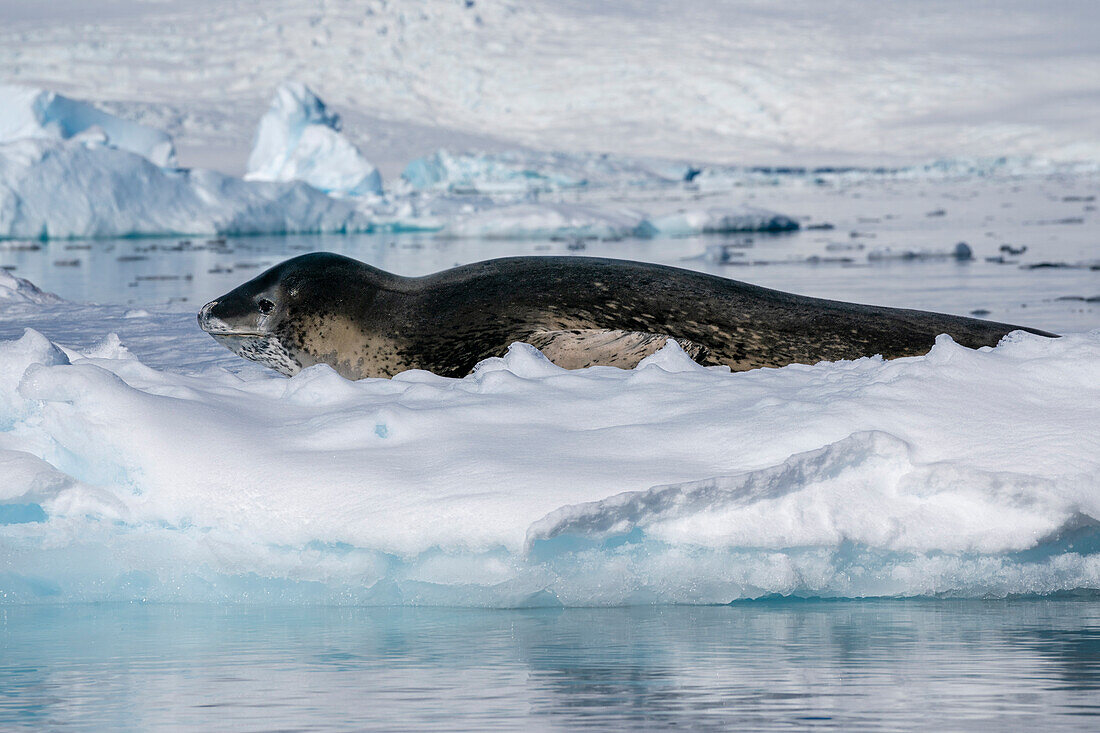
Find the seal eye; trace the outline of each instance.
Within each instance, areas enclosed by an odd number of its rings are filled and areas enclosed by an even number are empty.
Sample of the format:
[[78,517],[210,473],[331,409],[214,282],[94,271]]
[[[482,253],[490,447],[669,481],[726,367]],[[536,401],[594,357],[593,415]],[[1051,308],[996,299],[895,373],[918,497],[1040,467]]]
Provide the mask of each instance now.
[[258,301],[258,306],[259,312],[263,315],[269,315],[274,310],[275,306],[274,302],[265,298]]

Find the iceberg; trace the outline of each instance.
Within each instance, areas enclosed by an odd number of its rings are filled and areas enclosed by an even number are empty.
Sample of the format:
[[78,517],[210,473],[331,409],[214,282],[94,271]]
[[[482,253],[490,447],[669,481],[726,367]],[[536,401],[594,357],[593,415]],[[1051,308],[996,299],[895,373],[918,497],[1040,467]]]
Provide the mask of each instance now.
[[252,181],[302,181],[325,193],[342,196],[357,196],[382,193],[382,180],[379,172],[340,131],[341,127],[339,116],[329,111],[321,100],[304,84],[287,81],[278,88],[270,108],[261,120],[249,159],[245,179]]
[[96,140],[115,148],[141,155],[158,167],[174,167],[176,163],[173,141],[167,133],[111,115],[86,103],[74,100],[51,91],[30,87],[0,84],[0,143],[27,138],[40,138],[63,140],[75,137]]
[[83,238],[178,234],[229,234],[369,231],[370,219],[348,202],[334,199],[302,182],[273,183],[247,182],[207,170],[184,170],[159,167],[143,156],[86,139],[57,140],[26,138],[0,144],[0,238]]

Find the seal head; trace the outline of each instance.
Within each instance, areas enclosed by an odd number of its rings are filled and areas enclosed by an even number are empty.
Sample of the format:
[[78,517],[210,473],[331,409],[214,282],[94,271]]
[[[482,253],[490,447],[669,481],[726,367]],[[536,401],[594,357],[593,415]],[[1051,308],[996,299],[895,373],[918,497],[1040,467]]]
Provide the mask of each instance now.
[[363,314],[367,311],[378,289],[371,286],[371,272],[387,275],[353,259],[329,253],[314,253],[287,260],[202,307],[197,317],[201,328],[236,354],[264,365],[290,377],[305,367],[322,362],[334,364],[335,353],[354,353],[363,336]]

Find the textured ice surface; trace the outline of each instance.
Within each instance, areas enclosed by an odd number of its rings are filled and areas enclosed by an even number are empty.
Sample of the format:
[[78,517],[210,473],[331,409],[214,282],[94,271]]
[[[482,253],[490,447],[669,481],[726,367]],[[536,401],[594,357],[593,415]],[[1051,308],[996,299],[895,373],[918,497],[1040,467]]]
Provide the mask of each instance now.
[[9,602],[126,599],[456,604],[495,606],[672,602],[710,603],[774,593],[833,596],[1039,593],[1100,585],[1100,391],[1100,332],[1052,340],[1016,333],[994,349],[968,350],[943,337],[927,356],[885,362],[876,358],[737,373],[700,367],[671,345],[634,369],[561,370],[525,344],[485,362],[465,379],[448,379],[413,370],[390,380],[346,381],[322,365],[285,380],[236,358],[196,331],[191,314],[144,314],[103,307],[23,303],[5,316],[44,323],[54,342],[34,331],[0,345],[0,458],[6,478],[0,515],[0,597]]
[[52,91],[16,85],[0,84],[0,142],[29,138],[69,139],[74,137],[99,141],[107,145],[143,156],[156,165],[163,167],[175,166],[175,152],[171,137],[165,132],[109,114],[87,103],[74,100]]
[[341,125],[339,116],[329,111],[318,97],[302,83],[286,82],[277,89],[270,108],[261,120],[249,161],[245,180],[272,181],[303,181],[326,193],[353,196],[382,193],[382,181],[379,173],[354,145],[340,133]]

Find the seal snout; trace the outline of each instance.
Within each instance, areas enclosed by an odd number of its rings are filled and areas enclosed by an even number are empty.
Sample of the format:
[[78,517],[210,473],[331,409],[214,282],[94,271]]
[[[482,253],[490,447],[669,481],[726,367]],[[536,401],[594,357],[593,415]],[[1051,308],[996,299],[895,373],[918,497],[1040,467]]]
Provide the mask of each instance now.
[[197,316],[199,325],[202,330],[208,333],[226,333],[231,331],[229,325],[212,313],[213,309],[217,306],[219,301],[215,300],[208,303],[201,308]]

